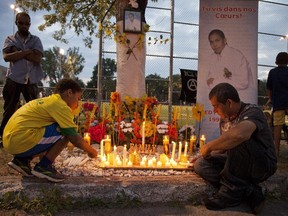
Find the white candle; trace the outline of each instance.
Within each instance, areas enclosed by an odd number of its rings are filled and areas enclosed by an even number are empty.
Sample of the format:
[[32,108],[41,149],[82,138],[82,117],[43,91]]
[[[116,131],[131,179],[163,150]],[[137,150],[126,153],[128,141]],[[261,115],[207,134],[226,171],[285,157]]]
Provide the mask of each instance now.
[[204,135],[202,135],[200,139],[200,149],[205,143],[206,139]]
[[176,142],[172,141],[173,146],[172,147],[172,152],[171,159],[173,159],[174,160],[176,148]]
[[189,149],[191,156],[195,150],[194,148],[196,147],[196,136],[194,135],[193,134],[190,138],[190,145]]
[[158,167],[162,167],[162,162],[160,161],[158,161],[156,165]]
[[128,146],[124,145],[123,154],[123,166],[126,166],[127,158],[127,147]]
[[178,155],[178,160],[180,161],[182,150],[182,142],[179,142],[179,146]]
[[129,160],[127,165],[129,166],[127,167],[132,167],[132,165],[133,165],[131,161]]
[[140,163],[140,166],[145,166],[146,163],[142,160]]
[[114,144],[113,158],[113,165],[115,166],[117,162],[116,160],[117,154],[117,149],[115,145]]
[[153,167],[153,161],[154,160],[150,159],[148,161],[148,167]]
[[100,143],[100,153],[101,159],[104,155],[104,139],[102,139]]
[[143,121],[142,128],[142,147],[144,150],[145,142],[145,121]]
[[188,145],[188,144],[189,143],[185,142],[184,155],[185,157],[187,155]]

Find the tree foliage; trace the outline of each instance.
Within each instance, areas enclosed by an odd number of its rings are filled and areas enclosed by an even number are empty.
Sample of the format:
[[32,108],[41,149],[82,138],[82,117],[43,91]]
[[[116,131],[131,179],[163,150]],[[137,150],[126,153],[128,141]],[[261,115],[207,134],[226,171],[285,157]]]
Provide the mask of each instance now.
[[[24,1],[20,0],[16,0],[16,4],[21,8],[25,10],[31,10],[35,12],[44,11],[45,15],[43,17],[45,22],[38,27],[40,31],[42,31],[49,27],[55,25],[59,25],[60,29],[54,32],[53,37],[54,38],[65,43],[68,43],[68,41],[65,37],[67,31],[71,30],[77,34],[77,36],[81,35],[86,46],[91,47],[92,43],[92,37],[97,35],[98,31],[98,24],[111,4],[112,0],[63,0],[59,1],[53,0],[28,0]],[[106,18],[107,22],[115,15],[115,9],[113,8],[108,13]]]
[[[83,56],[79,53],[79,48],[74,47],[68,49],[65,55],[60,54],[60,48],[55,46],[55,47],[49,49],[44,51],[44,57],[41,64],[43,69],[45,78],[48,78],[50,86],[55,86],[55,85],[60,79],[65,78],[71,78],[76,79],[76,78],[82,71],[84,67],[85,60]],[[83,85],[83,80],[82,83],[79,80],[79,84]]]
[[[116,82],[115,78],[116,68],[116,63],[114,59],[107,58],[103,58],[105,59],[102,59],[102,81],[101,79],[102,86],[102,90],[104,94],[104,99],[108,100],[110,96],[110,93],[116,90]],[[90,88],[97,88],[98,78],[98,63],[93,69],[91,80],[87,82],[87,87]]]

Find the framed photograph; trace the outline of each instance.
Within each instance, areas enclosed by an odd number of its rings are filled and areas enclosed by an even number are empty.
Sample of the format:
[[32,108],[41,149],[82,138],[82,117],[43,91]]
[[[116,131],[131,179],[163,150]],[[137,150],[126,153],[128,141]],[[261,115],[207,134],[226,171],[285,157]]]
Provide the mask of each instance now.
[[124,32],[135,33],[141,33],[142,31],[142,16],[141,11],[138,11],[125,9],[124,12],[124,19],[123,24]]

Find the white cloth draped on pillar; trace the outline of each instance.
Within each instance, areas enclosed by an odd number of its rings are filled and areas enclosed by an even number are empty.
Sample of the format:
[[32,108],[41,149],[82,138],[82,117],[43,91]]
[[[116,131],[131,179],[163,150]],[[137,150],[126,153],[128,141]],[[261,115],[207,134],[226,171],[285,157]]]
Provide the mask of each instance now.
[[[145,42],[146,40],[145,35],[129,33],[124,33],[126,38],[125,43],[121,43],[117,42],[116,44],[117,50],[117,79],[116,90],[120,95],[123,99],[125,96],[129,96],[133,98],[140,98],[146,94],[145,85],[145,74],[146,52],[146,47]],[[120,30],[123,36],[122,28],[123,30],[123,20],[116,23]],[[126,41],[129,40],[129,43]]]

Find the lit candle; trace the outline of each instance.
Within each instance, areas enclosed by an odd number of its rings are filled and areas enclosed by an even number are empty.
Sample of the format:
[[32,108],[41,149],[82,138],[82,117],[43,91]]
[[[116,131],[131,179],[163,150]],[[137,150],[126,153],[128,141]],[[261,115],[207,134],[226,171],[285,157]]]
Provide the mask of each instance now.
[[191,155],[192,155],[195,150],[194,147],[195,149],[196,143],[196,137],[197,136],[194,135],[190,136],[190,142],[189,151]]
[[140,163],[140,166],[145,166],[146,164],[147,163],[142,160]]
[[129,160],[127,165],[128,167],[132,167],[132,165],[133,165],[131,161]]
[[176,148],[176,142],[172,141],[173,146],[172,147],[172,152],[171,159],[173,159],[174,160]]
[[154,160],[150,159],[148,161],[148,167],[153,167],[153,161]]
[[90,133],[84,133],[84,139],[90,146],[90,141],[91,141],[90,137]]
[[180,162],[182,150],[182,144],[183,143],[179,142],[179,146],[178,155],[178,159]]
[[110,135],[105,135],[104,142],[105,148],[104,146],[105,150],[105,154],[107,155],[112,152],[111,144],[111,140]]
[[117,149],[115,145],[114,144],[113,158],[113,164],[115,167],[117,160],[116,162],[117,153]]
[[123,154],[123,166],[126,166],[127,158],[127,147],[128,146],[124,145]]
[[156,165],[158,167],[162,167],[162,162],[160,161],[158,161]]
[[200,149],[205,143],[206,139],[204,135],[202,135],[200,139]]
[[189,143],[185,142],[184,155],[186,158],[188,148],[188,144]]
[[143,121],[142,128],[142,149],[144,149],[145,143],[145,121]]
[[170,151],[169,150],[169,136],[168,135],[164,135],[163,138],[163,150],[164,154],[169,155]]

